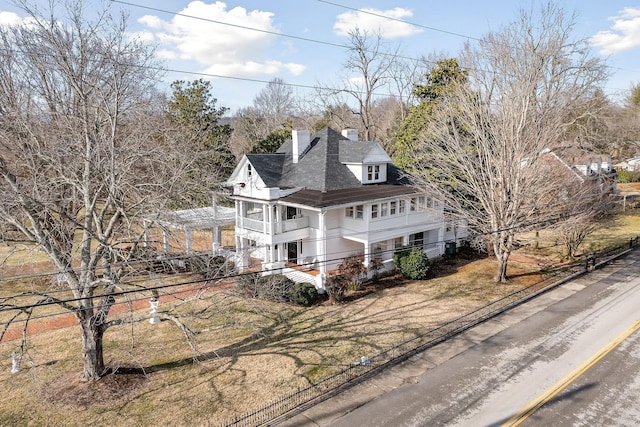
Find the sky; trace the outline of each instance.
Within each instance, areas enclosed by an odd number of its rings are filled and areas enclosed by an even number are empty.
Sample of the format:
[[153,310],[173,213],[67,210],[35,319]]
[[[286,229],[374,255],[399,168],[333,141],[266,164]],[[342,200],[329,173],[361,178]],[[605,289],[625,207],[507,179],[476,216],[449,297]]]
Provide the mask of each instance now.
[[[223,1],[152,0],[105,0],[113,9],[126,11],[130,15],[129,26],[130,35],[155,44],[159,58],[167,69],[163,82],[166,88],[174,80],[193,80],[199,78],[210,80],[219,105],[234,110],[251,105],[256,95],[275,77],[291,85],[297,95],[310,96],[316,84],[339,87],[343,77],[347,51],[348,32],[356,28],[382,34],[385,45],[390,49],[400,48],[403,56],[412,58],[435,53],[454,58],[465,42],[473,43],[491,31],[497,31],[517,19],[520,9],[538,8],[545,0],[458,0],[453,2],[429,0],[230,0]],[[574,38],[588,39],[594,55],[606,59],[611,76],[604,90],[616,100],[622,100],[633,84],[640,83],[640,3],[635,4],[630,0],[566,0],[554,2],[567,12],[577,14]],[[11,0],[0,0],[0,25],[20,22],[24,15],[13,6]],[[86,0],[97,5],[100,1]]]

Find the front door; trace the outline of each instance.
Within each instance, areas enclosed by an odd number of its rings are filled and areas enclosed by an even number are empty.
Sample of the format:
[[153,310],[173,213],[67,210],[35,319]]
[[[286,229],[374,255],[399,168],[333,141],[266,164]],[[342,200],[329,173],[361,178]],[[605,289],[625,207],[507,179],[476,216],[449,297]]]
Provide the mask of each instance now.
[[290,262],[297,264],[298,252],[298,245],[296,241],[292,241],[294,242],[288,242],[287,245],[287,260]]

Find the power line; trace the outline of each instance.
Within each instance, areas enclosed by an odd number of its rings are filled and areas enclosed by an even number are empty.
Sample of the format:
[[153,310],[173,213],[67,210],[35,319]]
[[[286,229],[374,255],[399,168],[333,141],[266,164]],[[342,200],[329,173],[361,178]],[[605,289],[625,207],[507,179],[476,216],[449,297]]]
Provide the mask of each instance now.
[[[252,27],[191,15],[175,12],[165,9],[156,8],[133,3],[121,0],[110,0],[111,2],[159,12],[171,15],[184,17],[252,31],[260,32],[281,37],[289,38],[307,42],[342,48],[349,48],[348,45],[283,33]],[[427,30],[441,33],[479,42],[484,39],[462,33],[426,25],[393,17],[368,10],[347,6],[342,4],[326,0],[316,0],[316,1],[340,8],[354,11],[388,20],[402,23]],[[428,63],[435,64],[436,61],[430,61],[423,58],[410,57],[399,55],[393,55],[399,58],[407,59],[415,61],[419,60]],[[623,71],[638,72],[638,70],[634,70],[610,66],[606,66],[609,68]],[[385,52],[378,52],[382,55],[392,55]],[[473,70],[473,68],[461,66],[464,69]],[[222,78],[233,78],[228,76],[216,76]]]
[[[221,280],[247,277],[256,273],[248,270],[248,272],[236,273],[222,276],[211,279],[206,278],[185,282],[147,287],[139,290],[139,288],[110,293],[109,296],[120,296],[127,295],[139,292],[145,292],[205,282],[213,280]],[[87,299],[87,297],[75,298],[41,302],[36,304],[32,304],[19,306],[12,306],[0,307],[0,312],[6,311],[25,310],[37,307],[82,301]],[[478,233],[473,236],[467,236],[467,238],[476,238],[484,235],[488,235],[505,231],[526,228],[550,222],[547,220],[543,220],[524,225],[520,225],[505,229],[482,233]],[[326,259],[320,262],[327,264],[347,259],[351,256],[341,256],[336,258]],[[272,268],[274,269],[261,270],[260,273],[279,271],[282,268]],[[123,282],[116,285],[123,286],[130,285],[134,282]],[[91,299],[104,297],[105,295],[101,294],[90,297]],[[300,264],[300,266],[312,266],[315,262]],[[427,242],[427,244],[439,244],[446,241]],[[23,296],[39,296],[46,297],[46,295],[32,295],[28,294]],[[386,250],[390,252],[395,252],[397,248]],[[424,245],[413,245],[417,247],[422,247]],[[63,291],[67,292],[70,290],[66,289]]]
[[441,29],[416,23],[407,21],[382,14],[363,9],[355,8],[333,2],[325,0],[316,0],[319,2],[331,5],[337,7],[362,13],[392,21],[398,22],[410,25],[419,28],[425,29],[459,37],[472,40],[481,41],[481,39],[471,36],[459,33]]

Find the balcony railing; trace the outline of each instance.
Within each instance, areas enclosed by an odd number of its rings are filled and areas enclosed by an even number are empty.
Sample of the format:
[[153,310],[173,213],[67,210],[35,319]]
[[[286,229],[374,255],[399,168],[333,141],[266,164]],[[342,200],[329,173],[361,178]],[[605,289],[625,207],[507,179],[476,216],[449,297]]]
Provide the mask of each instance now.
[[301,229],[309,227],[309,217],[304,216],[298,218],[277,222],[274,232],[278,234]]
[[[309,225],[309,217],[304,216],[298,218],[275,222],[273,229],[273,234],[280,234],[296,230],[307,228]],[[244,217],[240,219],[239,226],[245,229],[262,232],[269,232],[269,225],[267,222],[267,226],[265,229],[265,222]]]
[[243,228],[255,231],[264,232],[264,222],[261,220],[257,220],[244,217],[240,218],[240,227]]

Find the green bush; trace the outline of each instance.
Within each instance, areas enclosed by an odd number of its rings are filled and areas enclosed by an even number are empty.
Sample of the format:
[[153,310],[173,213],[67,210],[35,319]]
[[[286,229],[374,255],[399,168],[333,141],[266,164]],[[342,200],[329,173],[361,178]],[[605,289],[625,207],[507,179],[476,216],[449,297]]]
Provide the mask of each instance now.
[[289,296],[289,299],[291,303],[308,307],[312,305],[318,300],[319,296],[318,292],[315,286],[311,283],[294,283],[291,288],[291,292]]
[[620,170],[617,172],[618,178],[617,176],[617,181],[620,183],[625,183],[640,182],[640,172],[638,171],[634,171]]
[[403,276],[410,279],[419,280],[426,279],[430,268],[430,263],[426,254],[422,249],[414,247],[414,248],[400,250],[394,254],[394,263],[396,268],[401,272]]

